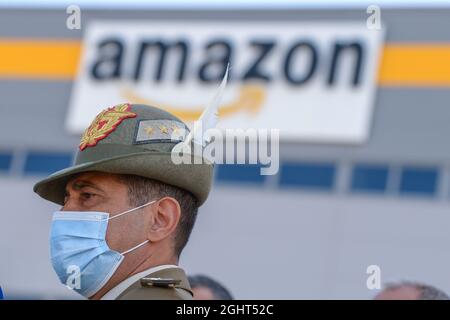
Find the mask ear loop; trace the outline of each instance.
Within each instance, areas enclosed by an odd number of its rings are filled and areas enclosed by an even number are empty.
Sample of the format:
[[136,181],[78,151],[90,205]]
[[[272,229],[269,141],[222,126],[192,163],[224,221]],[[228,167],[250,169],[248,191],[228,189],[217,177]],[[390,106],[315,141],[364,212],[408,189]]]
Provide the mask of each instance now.
[[[158,200],[154,200],[142,205],[135,208],[133,208],[122,213],[116,215],[107,219],[107,220],[111,220],[118,217],[136,210],[140,209],[156,202]],[[147,240],[143,242],[134,247],[123,252],[121,252],[121,255],[124,255],[135,250],[136,249],[144,245],[150,241],[148,240]]]
[[112,217],[107,218],[107,220],[111,220],[128,213],[133,211],[136,210],[140,209],[156,202],[156,200],[154,200],[152,201],[147,203],[143,205],[139,206],[135,208],[133,208],[122,213],[116,215]]
[[123,252],[120,253],[123,255],[124,255],[132,251],[133,251],[138,248],[144,245],[150,241],[148,240],[145,241],[138,245],[134,247]]

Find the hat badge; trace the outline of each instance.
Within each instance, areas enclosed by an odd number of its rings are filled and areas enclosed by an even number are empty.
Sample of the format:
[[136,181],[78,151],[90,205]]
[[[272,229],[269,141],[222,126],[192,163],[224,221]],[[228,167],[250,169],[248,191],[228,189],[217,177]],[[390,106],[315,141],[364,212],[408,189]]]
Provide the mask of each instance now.
[[137,113],[131,112],[131,108],[130,104],[126,103],[114,106],[104,110],[99,114],[97,116],[91,124],[85,131],[82,137],[78,148],[82,151],[88,147],[92,147],[96,145],[99,141],[105,138],[119,126],[122,121],[128,118],[133,118],[137,116]]

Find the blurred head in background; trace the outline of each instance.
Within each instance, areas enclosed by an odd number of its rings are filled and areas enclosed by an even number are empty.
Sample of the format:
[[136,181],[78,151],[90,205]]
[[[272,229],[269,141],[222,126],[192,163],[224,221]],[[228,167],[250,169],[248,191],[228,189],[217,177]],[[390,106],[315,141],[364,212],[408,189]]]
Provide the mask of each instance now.
[[374,299],[377,300],[449,300],[448,295],[442,291],[432,286],[420,283],[405,281],[398,283],[391,283],[386,285],[384,290],[379,293]]
[[216,281],[204,275],[196,275],[194,276],[189,276],[188,279],[194,295],[194,300],[233,300],[233,298],[229,291],[222,285]]

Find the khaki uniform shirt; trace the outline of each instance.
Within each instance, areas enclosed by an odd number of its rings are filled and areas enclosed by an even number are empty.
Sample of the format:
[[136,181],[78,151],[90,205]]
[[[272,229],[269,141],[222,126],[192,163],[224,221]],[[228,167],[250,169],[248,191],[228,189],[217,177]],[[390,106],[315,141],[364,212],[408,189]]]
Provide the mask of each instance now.
[[132,276],[113,288],[100,299],[102,300],[192,300],[193,295],[185,273],[182,269],[174,265],[163,265],[155,267],[149,269]]

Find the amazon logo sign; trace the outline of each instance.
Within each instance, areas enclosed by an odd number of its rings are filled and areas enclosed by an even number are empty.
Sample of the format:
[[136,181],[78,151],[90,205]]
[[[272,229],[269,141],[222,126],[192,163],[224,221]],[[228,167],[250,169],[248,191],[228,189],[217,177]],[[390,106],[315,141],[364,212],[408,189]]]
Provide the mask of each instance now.
[[105,107],[123,102],[148,104],[162,108],[178,116],[189,123],[198,119],[204,107],[214,94],[228,64],[231,66],[229,84],[220,109],[220,128],[280,129],[280,139],[291,139],[318,142],[341,142],[361,143],[367,139],[373,106],[378,62],[383,39],[382,31],[366,29],[365,21],[348,23],[336,22],[306,23],[183,21],[168,22],[120,21],[97,21],[88,25],[83,42],[83,51],[78,74],[73,90],[67,122],[68,131],[81,133],[97,113]]

